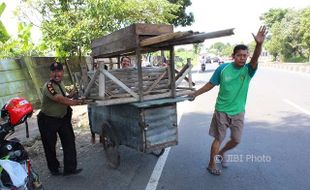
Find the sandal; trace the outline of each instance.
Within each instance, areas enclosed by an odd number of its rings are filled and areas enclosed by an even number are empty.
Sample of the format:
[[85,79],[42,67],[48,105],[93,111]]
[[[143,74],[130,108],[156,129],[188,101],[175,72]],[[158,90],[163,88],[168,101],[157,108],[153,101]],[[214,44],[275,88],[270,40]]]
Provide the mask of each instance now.
[[221,170],[220,170],[216,168],[211,168],[207,167],[207,170],[210,174],[218,176],[221,175]]
[[228,168],[227,161],[224,157],[223,157],[221,161],[221,164],[222,168]]

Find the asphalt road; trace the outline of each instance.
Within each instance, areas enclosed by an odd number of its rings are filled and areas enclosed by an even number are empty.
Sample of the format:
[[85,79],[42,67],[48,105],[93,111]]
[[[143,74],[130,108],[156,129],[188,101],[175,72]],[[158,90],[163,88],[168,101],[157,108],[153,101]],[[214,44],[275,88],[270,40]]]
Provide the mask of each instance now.
[[[225,169],[220,177],[210,175],[205,170],[208,160],[209,150],[212,140],[207,134],[217,93],[216,89],[199,97],[192,103],[187,103],[186,110],[180,122],[180,144],[171,151],[160,179],[158,189],[217,189],[231,189],[235,190],[240,189],[272,189],[276,190],[281,189],[309,189],[310,182],[307,180],[310,173],[309,160],[310,152],[308,148],[310,131],[310,90],[309,85],[310,79],[310,75],[274,69],[268,69],[260,68],[251,84],[248,97],[245,127],[243,138],[241,144],[235,149],[229,152],[229,168]],[[196,77],[207,80],[210,78],[210,73],[204,74],[199,73]]]
[[[269,189],[273,190],[309,189],[310,164],[309,160],[310,152],[308,147],[310,143],[310,87],[310,75],[282,70],[260,68],[251,83],[248,98],[244,132],[241,144],[229,153],[229,168],[224,169],[221,176],[212,176],[205,170],[209,157],[209,151],[212,139],[208,134],[208,130],[211,119],[218,90],[217,88],[199,97],[193,102],[183,102],[178,104],[179,128],[179,144],[168,151],[159,159],[152,155],[140,153],[126,147],[120,147],[121,165],[117,170],[108,167],[104,156],[103,149],[100,144],[86,146],[87,151],[78,156],[79,164],[84,170],[80,175],[64,177],[60,176],[56,177],[47,175],[41,175],[45,189],[50,190],[56,189],[61,190],[99,189],[116,190],[164,189],[171,190],[204,189],[213,190],[229,189],[234,190],[246,189],[262,190]],[[194,71],[193,78],[199,87],[203,85],[210,77],[217,65],[207,64],[207,71],[203,73]]]

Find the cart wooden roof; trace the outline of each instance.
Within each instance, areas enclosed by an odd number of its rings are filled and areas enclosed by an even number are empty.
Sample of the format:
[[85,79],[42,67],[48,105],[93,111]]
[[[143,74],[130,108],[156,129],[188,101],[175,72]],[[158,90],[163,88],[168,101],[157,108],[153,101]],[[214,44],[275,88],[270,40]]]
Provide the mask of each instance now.
[[142,53],[168,49],[172,46],[179,45],[191,44],[196,43],[200,43],[207,39],[216,38],[226,36],[233,35],[233,28],[229,29],[221,30],[208,33],[200,32],[187,31],[183,32],[173,32],[173,25],[157,24],[134,24],[127,27],[114,32],[106,36],[93,40],[91,45],[92,53],[93,58],[101,58],[114,57],[122,55],[127,55],[134,54],[138,47]]

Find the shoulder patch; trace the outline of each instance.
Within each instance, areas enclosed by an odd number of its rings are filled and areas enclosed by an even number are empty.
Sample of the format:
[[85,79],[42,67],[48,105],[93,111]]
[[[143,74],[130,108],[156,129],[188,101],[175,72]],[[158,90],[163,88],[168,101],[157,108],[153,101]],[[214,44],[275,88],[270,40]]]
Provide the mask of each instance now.
[[57,94],[57,93],[53,87],[52,83],[50,82],[47,83],[47,88],[48,92],[50,92],[52,96],[53,94],[53,96]]

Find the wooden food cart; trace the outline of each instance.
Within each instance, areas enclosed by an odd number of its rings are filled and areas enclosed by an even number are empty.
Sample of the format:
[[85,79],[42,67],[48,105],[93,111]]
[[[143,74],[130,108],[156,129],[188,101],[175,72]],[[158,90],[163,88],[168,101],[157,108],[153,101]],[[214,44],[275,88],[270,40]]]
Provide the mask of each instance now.
[[[119,145],[124,145],[145,153],[152,153],[159,156],[163,153],[165,148],[178,144],[177,116],[176,102],[187,100],[184,96],[190,93],[194,90],[191,78],[191,70],[192,66],[189,60],[180,71],[176,70],[175,65],[174,45],[199,43],[209,38],[214,38],[233,34],[233,29],[224,30],[210,33],[195,33],[191,31],[183,32],[173,32],[173,25],[145,24],[134,24],[127,27],[95,40],[92,43],[92,54],[93,62],[100,66],[97,70],[88,72],[84,70],[81,77],[82,79],[83,95],[95,102],[89,104],[89,112],[92,131],[102,136],[104,149],[109,163],[113,167],[118,167],[120,163],[120,156],[118,150]],[[156,51],[169,51],[167,67],[142,67],[142,54]],[[132,56],[136,67],[123,69],[118,68],[114,69],[106,69],[114,63],[119,64],[121,56]]]

